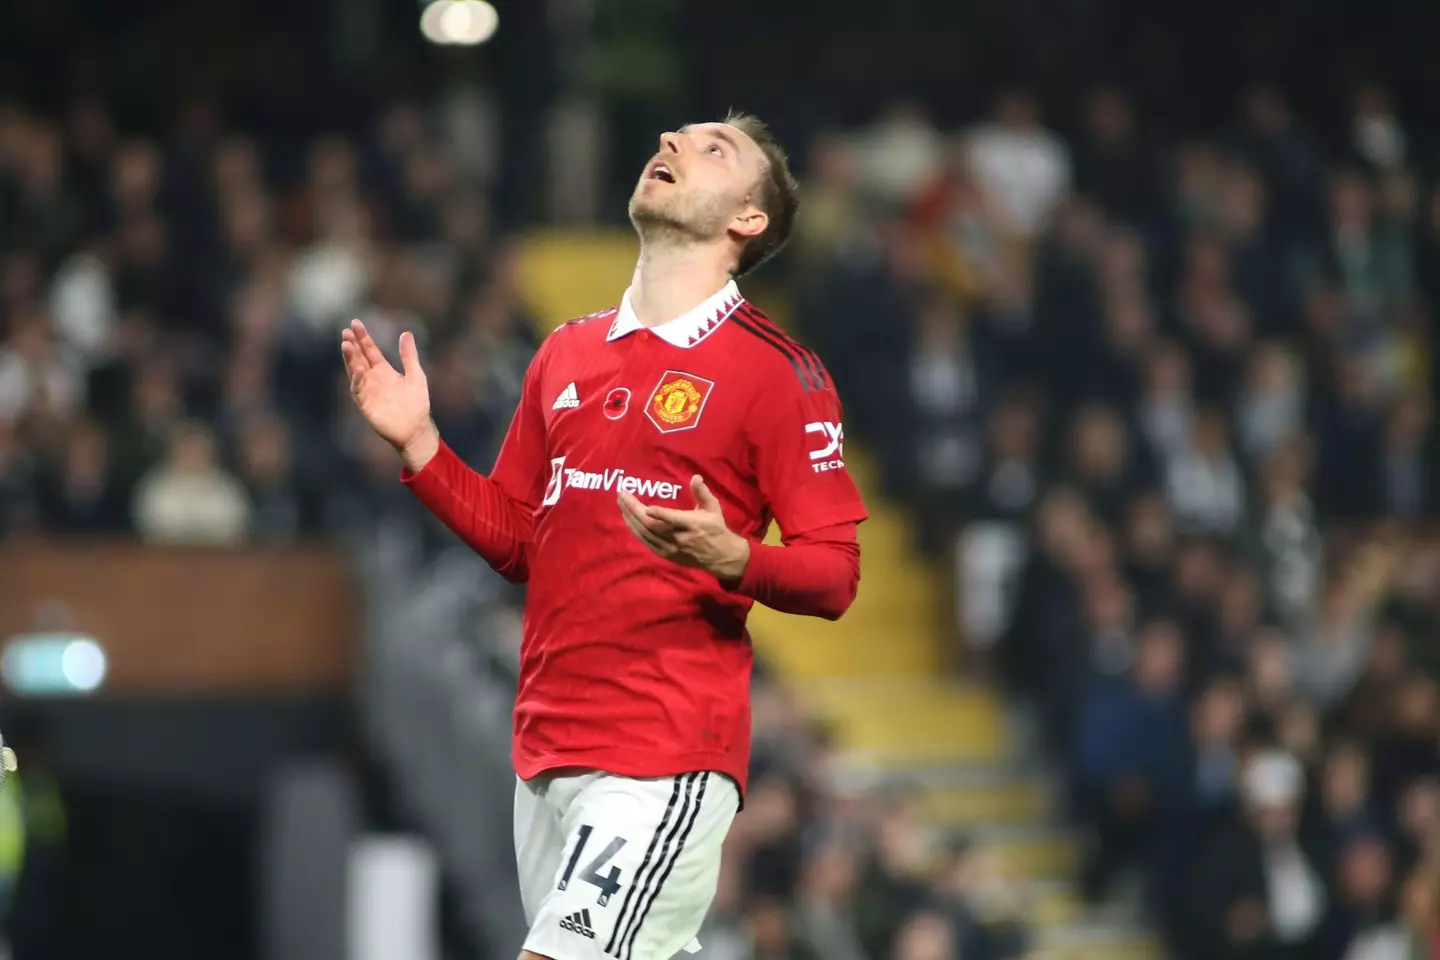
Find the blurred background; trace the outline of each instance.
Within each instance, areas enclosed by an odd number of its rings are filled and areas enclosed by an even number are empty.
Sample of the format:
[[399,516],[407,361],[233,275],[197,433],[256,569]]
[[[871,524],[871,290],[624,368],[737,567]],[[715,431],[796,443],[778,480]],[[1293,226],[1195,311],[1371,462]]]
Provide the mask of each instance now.
[[825,357],[845,400],[848,458],[869,500],[860,601],[838,625],[756,612],[755,777],[733,837],[700,960],[980,960],[1180,957],[1184,960],[1418,960],[1440,952],[1440,464],[1434,420],[1440,293],[1440,71],[1433,60],[1440,6],[1375,0],[1236,2],[841,0],[435,0],[257,0],[224,6],[163,0],[2,0],[0,31],[0,727],[22,760],[0,797],[0,907],[13,956],[316,960],[511,960],[523,934],[510,842],[509,722],[522,598],[427,517],[397,482],[397,458],[351,414],[336,347],[340,325],[359,315],[386,345],[408,328],[421,337],[442,434],[477,469],[491,464],[534,345],[558,322],[617,303],[634,260],[623,204],[660,131],[745,108],[773,124],[804,178],[803,216],[788,252],[745,285],[748,294]]

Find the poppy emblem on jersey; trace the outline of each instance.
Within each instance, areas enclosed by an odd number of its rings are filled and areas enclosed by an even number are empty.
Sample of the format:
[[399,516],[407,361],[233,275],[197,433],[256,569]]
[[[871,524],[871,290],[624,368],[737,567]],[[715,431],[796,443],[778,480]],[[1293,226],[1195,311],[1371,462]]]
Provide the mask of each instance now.
[[602,409],[606,418],[613,420],[621,419],[627,413],[632,391],[624,387],[618,387],[611,390],[607,395]]
[[663,433],[692,429],[697,426],[707,400],[715,385],[713,381],[680,371],[668,370],[662,376],[647,405],[646,414],[653,424]]

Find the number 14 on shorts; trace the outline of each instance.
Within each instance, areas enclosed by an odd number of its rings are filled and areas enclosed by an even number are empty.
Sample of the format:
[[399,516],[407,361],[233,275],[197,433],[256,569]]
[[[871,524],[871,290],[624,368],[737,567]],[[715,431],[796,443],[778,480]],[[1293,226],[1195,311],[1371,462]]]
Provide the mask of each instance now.
[[[580,872],[578,880],[592,884],[600,891],[596,903],[602,907],[607,905],[611,897],[621,889],[621,872],[618,866],[610,865],[608,873],[602,875],[600,871],[605,868],[626,844],[626,839],[616,836],[608,845],[589,861]],[[579,828],[575,846],[556,888],[562,891],[567,890],[584,853],[593,832],[592,825],[583,825]]]

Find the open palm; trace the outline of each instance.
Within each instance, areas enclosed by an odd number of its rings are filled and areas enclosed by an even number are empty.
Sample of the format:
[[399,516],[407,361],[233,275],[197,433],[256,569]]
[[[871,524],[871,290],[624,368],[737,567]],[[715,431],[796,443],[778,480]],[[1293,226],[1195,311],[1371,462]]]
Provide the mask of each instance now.
[[427,378],[420,364],[413,334],[406,332],[400,337],[399,348],[403,371],[397,371],[384,356],[360,320],[355,320],[342,333],[341,349],[348,375],[352,397],[363,416],[376,433],[403,453],[432,430]]

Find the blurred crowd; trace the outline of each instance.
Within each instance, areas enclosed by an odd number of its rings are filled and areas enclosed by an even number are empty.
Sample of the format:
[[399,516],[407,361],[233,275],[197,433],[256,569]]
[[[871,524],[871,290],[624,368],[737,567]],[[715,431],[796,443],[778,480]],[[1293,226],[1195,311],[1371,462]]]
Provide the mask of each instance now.
[[964,837],[947,835],[923,817],[911,784],[888,782],[847,762],[836,750],[827,726],[802,715],[789,693],[760,669],[753,690],[755,741],[751,788],[727,840],[716,900],[701,938],[705,955],[713,960],[981,960],[1029,956],[1034,943],[1026,915],[1032,903],[991,847]]
[[436,360],[431,374],[437,420],[456,449],[482,468],[497,451],[536,337],[515,289],[513,251],[490,223],[486,151],[460,148],[474,139],[406,103],[387,109],[369,138],[317,137],[309,143],[262,142],[224,130],[213,107],[192,106],[166,137],[132,136],[120,130],[102,102],[83,98],[59,117],[0,102],[0,535],[134,535],[153,543],[212,545],[272,542],[363,527],[391,512],[422,516],[395,482],[395,456],[354,418],[338,359],[338,330],[360,316],[392,348],[402,328],[415,330]]
[[[1135,113],[1125,90],[1102,86],[1082,96],[1068,127],[1048,127],[1041,104],[1021,89],[999,94],[991,118],[954,133],[936,129],[917,106],[899,103],[867,128],[820,137],[811,151],[805,213],[791,258],[806,330],[841,384],[850,435],[879,450],[888,491],[912,505],[918,545],[955,569],[963,653],[971,671],[989,671],[1027,706],[1085,847],[1084,892],[1096,902],[1137,898],[1180,957],[1380,960],[1426,956],[1440,947],[1440,527],[1433,310],[1440,306],[1440,181],[1426,130],[1397,115],[1384,88],[1364,84],[1318,134],[1293,115],[1281,91],[1257,86],[1237,106],[1234,122],[1205,138],[1173,139]],[[1012,957],[1021,940],[982,938],[950,857],[931,857],[918,885],[891,841],[898,813],[875,810],[857,866],[820,839],[794,871],[799,925],[820,888],[839,923],[872,958]],[[886,924],[870,927],[876,901],[890,906]],[[754,928],[774,933],[765,900]]]
[[[989,119],[957,132],[938,131],[915,105],[897,104],[869,127],[819,136],[806,157],[807,190],[794,247],[768,278],[794,290],[801,326],[840,382],[850,434],[879,453],[886,490],[914,510],[917,546],[955,569],[966,668],[989,672],[1029,708],[1086,846],[1085,892],[1099,902],[1133,886],[1180,956],[1210,959],[1397,960],[1428,955],[1440,921],[1440,529],[1440,464],[1432,421],[1440,296],[1440,196],[1431,146],[1378,86],[1361,86],[1327,134],[1312,133],[1274,88],[1251,90],[1230,125],[1203,139],[1175,139],[1135,114],[1123,89],[1096,88],[1058,129],[1024,90],[1001,94]],[[80,100],[61,116],[0,103],[0,536],[135,535],[150,543],[228,545],[342,533],[388,518],[434,530],[397,482],[395,456],[353,417],[335,346],[341,324],[361,316],[386,346],[407,328],[424,339],[436,418],[448,442],[479,468],[493,460],[536,340],[516,286],[513,247],[491,222],[485,144],[408,104],[385,110],[369,138],[262,143],[225,129],[212,111],[193,110],[164,138],[124,135],[100,101]],[[755,683],[755,785],[732,837],[705,952],[719,960],[1007,960],[1031,948],[1024,902],[983,844],[934,834],[907,793],[846,782],[828,740],[763,673]]]

